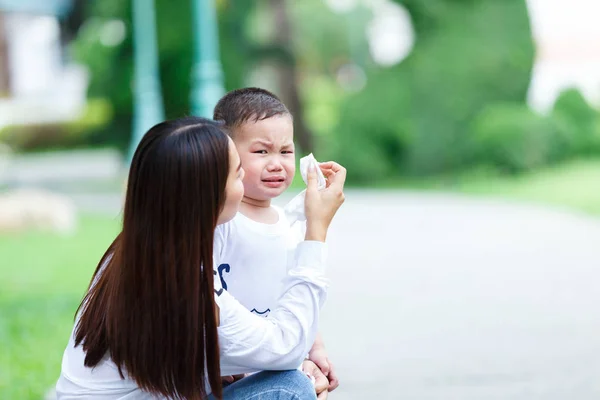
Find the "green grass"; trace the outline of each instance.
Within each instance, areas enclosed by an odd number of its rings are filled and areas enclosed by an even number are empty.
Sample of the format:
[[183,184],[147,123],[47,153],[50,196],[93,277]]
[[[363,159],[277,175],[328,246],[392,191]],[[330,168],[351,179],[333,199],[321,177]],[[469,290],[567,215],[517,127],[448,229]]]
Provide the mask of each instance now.
[[479,170],[457,176],[416,179],[383,183],[381,187],[392,187],[410,189],[455,192],[472,195],[483,196],[490,196],[569,208],[600,216],[600,159],[589,159],[572,161],[516,176],[501,175],[488,170]]
[[73,316],[99,259],[116,234],[119,226],[119,220],[85,215],[81,220],[80,229],[74,236],[68,237],[33,232],[9,235],[0,235],[0,257],[2,264],[0,271],[0,350],[0,399],[40,399],[55,382],[60,372],[61,358],[73,325]]

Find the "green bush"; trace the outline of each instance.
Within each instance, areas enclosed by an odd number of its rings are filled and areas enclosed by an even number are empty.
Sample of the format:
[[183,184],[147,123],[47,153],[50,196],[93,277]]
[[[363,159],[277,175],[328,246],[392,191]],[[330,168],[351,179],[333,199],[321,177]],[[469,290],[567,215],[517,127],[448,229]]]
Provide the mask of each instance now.
[[[394,164],[390,171],[420,175],[444,173],[462,169],[469,163],[469,127],[477,116],[490,104],[509,102],[524,104],[534,59],[534,49],[525,0],[485,0],[475,1],[435,0],[396,0],[406,7],[412,18],[416,35],[415,47],[409,57],[399,64],[389,68],[372,67],[367,69],[367,86],[363,91],[349,98],[342,107],[340,124],[336,132],[340,142],[348,140],[348,130],[363,129],[352,133],[358,137],[369,135],[376,131],[388,134],[387,140],[374,140],[380,152],[374,157],[383,157],[387,164]],[[403,150],[391,158],[387,156],[390,141]],[[372,164],[366,163],[353,168],[370,169]],[[352,140],[358,146],[363,146],[362,140]],[[345,155],[341,153],[337,157],[341,160]],[[359,147],[351,152],[360,152]]]
[[17,151],[33,151],[41,149],[71,148],[94,143],[94,134],[106,126],[112,120],[113,109],[110,103],[104,99],[89,99],[82,114],[78,119],[68,122],[32,125],[8,126],[0,130],[0,142],[4,142]]
[[600,153],[600,114],[587,103],[585,99],[579,91],[575,89],[568,89],[561,93],[556,101],[551,116],[558,122],[564,126],[572,140],[571,154],[575,155],[587,155]]
[[348,180],[358,183],[368,183],[375,180],[398,175],[402,169],[407,149],[411,142],[411,134],[409,114],[409,103],[408,92],[398,91],[396,87],[388,83],[394,79],[395,70],[383,70],[378,77],[370,85],[367,90],[382,99],[394,98],[394,101],[378,101],[370,96],[357,96],[350,99],[343,107],[343,113],[340,123],[335,131],[334,138],[328,146],[333,158],[343,164],[349,171]]
[[522,104],[498,104],[486,107],[474,120],[469,133],[470,139],[470,150],[473,162],[481,164],[490,164],[508,172],[513,173],[529,170],[563,159],[567,156],[571,146],[570,139],[565,133],[564,126],[558,124],[551,118],[538,115]]

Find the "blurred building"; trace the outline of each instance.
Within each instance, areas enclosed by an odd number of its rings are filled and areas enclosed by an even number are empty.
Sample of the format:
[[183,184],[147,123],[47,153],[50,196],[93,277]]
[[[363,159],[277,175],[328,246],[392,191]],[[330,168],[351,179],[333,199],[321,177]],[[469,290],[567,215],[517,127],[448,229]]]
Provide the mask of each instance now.
[[577,88],[591,104],[600,107],[600,25],[598,21],[600,14],[600,0],[528,0],[533,33],[537,48],[536,62],[529,93],[529,102],[532,108],[545,113],[551,108],[560,92],[568,88]]
[[61,38],[60,20],[70,12],[73,0],[0,0],[0,131],[4,126],[54,123],[74,120],[80,116],[85,106],[88,77],[86,69],[67,60]]

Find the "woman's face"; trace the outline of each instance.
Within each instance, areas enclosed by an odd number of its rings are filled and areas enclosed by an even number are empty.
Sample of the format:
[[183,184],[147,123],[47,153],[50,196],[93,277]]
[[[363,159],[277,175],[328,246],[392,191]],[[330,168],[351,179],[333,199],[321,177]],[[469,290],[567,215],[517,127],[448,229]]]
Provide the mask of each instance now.
[[240,158],[236,148],[232,140],[229,138],[229,173],[226,186],[226,195],[224,207],[218,219],[217,224],[225,223],[231,220],[237,213],[244,194],[243,180],[244,176],[244,171],[241,165]]

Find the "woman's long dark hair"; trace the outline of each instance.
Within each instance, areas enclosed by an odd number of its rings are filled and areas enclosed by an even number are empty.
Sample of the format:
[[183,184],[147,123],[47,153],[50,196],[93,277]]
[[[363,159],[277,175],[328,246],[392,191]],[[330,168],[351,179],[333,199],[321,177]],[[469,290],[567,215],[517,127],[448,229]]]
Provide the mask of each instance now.
[[129,173],[122,229],[99,263],[87,293],[79,307],[80,315],[75,338],[76,345],[82,345],[86,353],[85,366],[94,368],[107,354],[118,367],[120,374],[134,379],[143,390],[172,399],[200,399],[206,396],[205,383],[209,381],[213,394],[218,398],[222,397],[217,330],[217,314],[213,290],[213,239],[218,217],[224,205],[226,184],[229,168],[229,141],[216,122],[201,118],[189,117],[157,124],[146,133],[134,154]]

